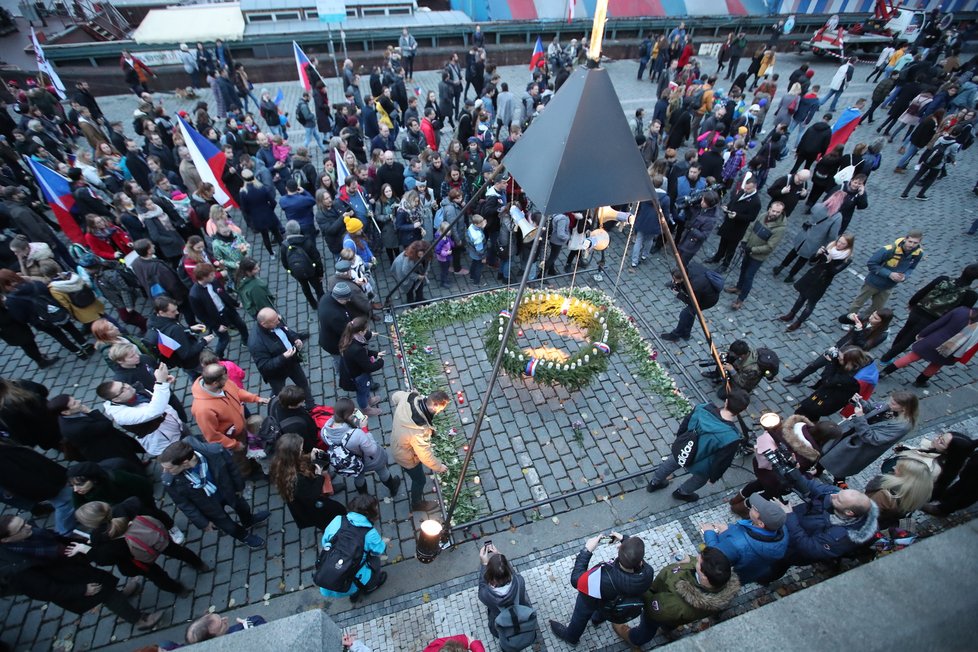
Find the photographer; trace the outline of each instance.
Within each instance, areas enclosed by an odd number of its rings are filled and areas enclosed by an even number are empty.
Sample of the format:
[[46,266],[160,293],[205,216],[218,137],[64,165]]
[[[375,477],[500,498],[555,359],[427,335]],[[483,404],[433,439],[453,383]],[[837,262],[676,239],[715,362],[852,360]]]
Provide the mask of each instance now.
[[[721,375],[718,370],[703,372],[703,377],[716,381],[723,381],[725,376],[730,379],[732,386],[740,389],[749,394],[758,385],[764,374],[758,366],[757,359],[757,353],[744,340],[736,340],[730,346],[724,357],[724,366],[725,374]],[[724,399],[726,392],[725,387],[721,387],[718,396]]]
[[[701,263],[691,262],[686,267],[687,274],[700,310],[704,311],[715,306],[719,299],[723,279],[717,275],[713,277]],[[678,323],[672,331],[659,335],[663,340],[672,341],[685,340],[689,339],[696,315],[682,279],[682,275],[678,268],[674,268],[671,272],[671,282],[670,289],[675,292],[678,299],[686,305],[680,313]],[[719,283],[715,280],[719,277]]]
[[701,176],[701,169],[699,163],[692,161],[684,174],[677,176],[675,184],[675,200],[672,205],[673,219],[676,224],[675,237],[677,241],[681,238],[686,221],[689,217],[690,207],[695,205],[695,199],[706,187],[706,181]]
[[742,390],[734,388],[729,394],[722,408],[709,403],[697,405],[679,426],[676,439],[672,445],[672,455],[658,465],[647,487],[649,493],[668,487],[670,476],[682,467],[687,471],[688,479],[672,494],[675,499],[687,502],[696,502],[699,498],[695,491],[709,482],[717,482],[731,465],[742,438],[736,426],[737,416],[746,410],[750,402],[750,396]]
[[863,350],[853,345],[840,351],[832,347],[823,355],[823,359],[831,357],[818,382],[813,386],[814,392],[800,403],[795,412],[815,421],[823,417],[827,417],[843,409],[855,393],[866,391],[871,394],[878,381],[878,372],[872,358]]
[[478,599],[487,607],[488,627],[493,636],[499,640],[500,636],[496,621],[502,610],[517,606],[532,608],[532,603],[527,594],[525,580],[512,566],[505,555],[501,554],[491,541],[486,541],[479,552],[480,562]]
[[720,242],[717,250],[713,257],[704,262],[709,263],[720,263],[720,272],[726,272],[736,252],[737,246],[746,233],[748,227],[757,217],[761,208],[760,198],[757,192],[756,182],[752,177],[744,180],[741,190],[733,196],[724,210],[725,216],[719,230]]
[[678,243],[678,249],[684,264],[688,264],[690,260],[694,257],[714,230],[720,218],[719,195],[714,189],[707,189],[702,193],[698,203],[694,203],[695,197],[690,197],[690,207],[689,216],[684,223],[682,238]]
[[[571,577],[571,586],[578,590],[571,620],[566,626],[555,620],[550,620],[550,628],[556,637],[573,645],[577,644],[589,621],[596,625],[608,620],[614,623],[624,623],[639,615],[643,603],[641,597],[650,587],[655,577],[654,570],[644,562],[645,545],[643,540],[637,537],[627,537],[612,531],[609,536],[597,535],[587,540],[583,549],[577,555]],[[614,561],[587,568],[593,553],[603,539],[608,543],[618,543],[618,555]]]

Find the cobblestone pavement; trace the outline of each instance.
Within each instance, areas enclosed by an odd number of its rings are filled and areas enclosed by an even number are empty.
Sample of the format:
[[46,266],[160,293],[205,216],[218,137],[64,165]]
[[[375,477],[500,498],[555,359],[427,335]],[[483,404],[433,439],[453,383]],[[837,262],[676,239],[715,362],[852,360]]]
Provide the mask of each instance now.
[[[474,458],[475,470],[483,477],[487,505],[495,512],[591,483],[643,469],[664,452],[676,427],[630,380],[627,364],[620,367],[621,377],[606,378],[577,393],[533,387],[521,380],[503,380],[490,408],[490,428]],[[961,234],[974,218],[971,170],[976,150],[967,151],[948,177],[932,187],[930,203],[896,199],[908,178],[892,174],[897,144],[885,148],[881,169],[873,175],[868,188],[870,209],[857,213],[852,228],[857,237],[856,261],[801,329],[788,335],[774,318],[792,304],[794,291],[769,275],[773,263],[786,252],[801,221],[798,210],[778,251],[759,273],[752,294],[740,311],[731,311],[728,298],[707,313],[720,347],[740,337],[774,348],[782,359],[782,376],[794,372],[843,334],[835,320],[858,290],[869,254],[912,228],[923,228],[926,257],[908,283],[894,292],[889,303],[902,321],[907,297],[936,274],[955,274],[976,258],[974,241]],[[309,583],[317,547],[313,532],[298,533],[277,497],[269,499],[269,486],[259,482],[253,500],[256,509],[269,507],[273,514],[267,526],[268,549],[252,552],[214,534],[188,530],[188,545],[217,570],[199,578],[169,562],[166,569],[188,583],[196,579],[194,597],[177,601],[147,585],[138,601],[141,609],[168,609],[165,622],[175,627],[212,607],[218,610],[265,603],[294,593]],[[672,328],[681,306],[664,286],[670,261],[658,254],[633,271],[627,267],[620,279],[618,303],[637,318],[644,334],[658,344],[660,356],[687,395],[697,401],[712,391],[695,363],[708,355],[698,331],[687,344],[662,346],[655,335]],[[90,649],[130,638],[133,629],[108,614],[65,615],[58,607],[43,608],[22,599],[3,599],[3,640],[19,649]],[[96,357],[82,362],[66,359],[41,373],[16,349],[5,348],[0,367],[3,377],[25,377],[44,383],[55,392],[68,391],[97,407],[94,388],[108,373]],[[476,410],[489,366],[481,343],[482,322],[455,325],[437,334],[438,355],[454,361],[458,385],[466,388],[468,410]],[[317,333],[317,322],[298,289],[253,235],[249,240],[289,324]],[[387,562],[413,557],[414,526],[402,495],[382,502],[382,531],[390,541]],[[627,115],[642,106],[651,111],[650,87],[634,80],[634,61],[607,64]],[[343,617],[351,622],[405,608],[409,601],[382,601],[418,572],[412,561],[392,566],[390,584],[374,599],[382,600]],[[758,388],[750,412],[754,416],[767,409],[787,411],[803,397],[803,386],[787,386],[777,379]],[[572,514],[605,495],[639,489],[645,482],[639,477],[595,493],[557,502],[539,515]],[[615,286],[626,234],[613,234],[603,281],[582,273],[576,280],[610,292]],[[974,372],[964,367],[946,368],[921,395],[938,396],[973,383]],[[321,402],[330,403],[336,395],[330,370],[313,351],[307,370]],[[248,388],[269,395],[236,336],[227,354],[249,372]],[[129,122],[134,103],[130,96],[100,99],[107,116]],[[668,514],[686,514],[685,507],[658,516],[647,536],[665,542],[672,526]],[[453,276],[448,289],[429,290],[436,297],[476,290],[465,277]],[[483,525],[480,533],[491,534],[538,517],[524,515]],[[871,94],[861,66],[843,101]],[[568,424],[586,413],[593,423],[582,442],[576,442]],[[910,382],[914,377],[909,369],[881,382],[880,395]],[[517,65],[499,70],[514,90],[522,86],[527,70]],[[781,55],[776,69],[784,78],[803,60],[797,55]],[[386,366],[383,381],[389,391],[404,384],[393,365]],[[291,111],[300,93],[295,83],[284,83],[285,105]],[[816,83],[827,83],[835,66],[816,61]],[[435,72],[417,74],[422,93],[436,86]],[[383,414],[374,433],[387,442],[391,416]],[[850,142],[871,141],[876,132],[863,125]],[[387,261],[380,262],[378,289],[387,291]],[[42,334],[38,339],[45,353],[59,353],[55,344]],[[189,402],[187,380],[180,375],[176,391]],[[170,110],[191,107],[169,96],[165,101]],[[789,160],[771,172],[771,178],[788,170]],[[301,144],[301,128],[292,131],[292,143]],[[339,95],[339,83],[329,80],[331,96]],[[563,614],[566,605],[558,602],[550,615]],[[704,248],[704,255],[712,254],[716,235]],[[566,569],[553,572],[561,586]],[[481,624],[481,608],[469,615]],[[457,572],[468,574],[468,559]],[[947,410],[956,411],[969,406],[951,405]],[[331,611],[348,609],[347,604],[331,607]],[[489,269],[483,278],[495,285]],[[576,548],[575,541],[561,556]]]

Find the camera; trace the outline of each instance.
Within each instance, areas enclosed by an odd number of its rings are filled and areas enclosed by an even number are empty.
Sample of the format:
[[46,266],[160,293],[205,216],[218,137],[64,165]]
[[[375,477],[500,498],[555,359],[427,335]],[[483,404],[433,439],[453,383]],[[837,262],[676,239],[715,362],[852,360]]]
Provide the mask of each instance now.
[[830,346],[823,351],[823,356],[831,361],[837,359],[839,353],[839,349],[834,346]]
[[686,196],[678,198],[676,204],[680,210],[686,210],[692,206],[696,206],[706,193],[712,191],[722,196],[725,186],[719,182],[714,184],[705,186],[704,188],[697,190]]
[[324,451],[320,449],[313,449],[313,454],[315,461],[320,462],[324,462],[328,467],[330,459],[328,452]]
[[776,448],[763,452],[764,457],[766,458],[776,472],[783,477],[787,475],[797,467],[792,457],[794,453],[784,444],[780,442],[776,442]]

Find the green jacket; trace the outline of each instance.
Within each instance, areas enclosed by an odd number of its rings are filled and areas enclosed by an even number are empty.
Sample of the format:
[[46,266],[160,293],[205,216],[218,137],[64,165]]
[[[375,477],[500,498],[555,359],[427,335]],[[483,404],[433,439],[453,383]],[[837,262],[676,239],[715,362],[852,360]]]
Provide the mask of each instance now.
[[263,308],[268,307],[275,308],[275,296],[270,293],[267,281],[258,277],[249,277],[245,276],[240,281],[237,289],[239,297],[243,307],[250,315],[255,316]]
[[720,590],[711,590],[701,587],[696,577],[695,560],[684,563],[674,563],[664,568],[659,572],[650,589],[644,596],[646,617],[663,627],[671,629],[694,622],[707,616],[717,613],[726,607],[738,593],[741,585],[738,577],[732,572],[729,581]]
[[[766,215],[757,218],[748,229],[742,240],[746,248],[746,252],[751,258],[761,261],[766,259],[778,245],[786,230],[786,217],[783,215],[772,222],[765,222]],[[771,236],[765,241],[755,233],[755,228],[759,225],[771,230]]]

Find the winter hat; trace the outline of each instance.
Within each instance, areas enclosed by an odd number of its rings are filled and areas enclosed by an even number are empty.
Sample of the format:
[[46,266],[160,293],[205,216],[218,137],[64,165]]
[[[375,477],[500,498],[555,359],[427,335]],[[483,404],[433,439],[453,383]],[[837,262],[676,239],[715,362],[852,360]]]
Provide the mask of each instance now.
[[761,520],[764,524],[766,529],[770,531],[777,531],[785,524],[787,515],[779,503],[765,498],[759,494],[753,494],[746,501],[749,507],[757,510]]
[[108,479],[108,473],[100,466],[94,462],[79,462],[69,466],[66,471],[67,479],[77,479],[83,481],[93,480],[98,481],[103,481]]
[[342,259],[335,263],[335,272],[340,273],[348,272],[351,270],[352,266],[350,261]]
[[748,131],[748,129],[746,126],[742,126],[738,128],[738,135],[743,136],[747,135]]
[[339,300],[348,299],[352,296],[352,289],[349,283],[342,281],[336,284],[331,292],[331,296],[335,299]]
[[354,234],[358,233],[363,230],[363,225],[362,221],[354,217],[347,217],[343,219],[346,229],[349,234]]
[[504,147],[502,143],[498,142],[497,142],[492,147],[493,151],[500,152],[504,151]]
[[805,76],[809,78],[809,79],[813,77],[815,73],[815,71],[811,69],[810,69],[805,72]]

